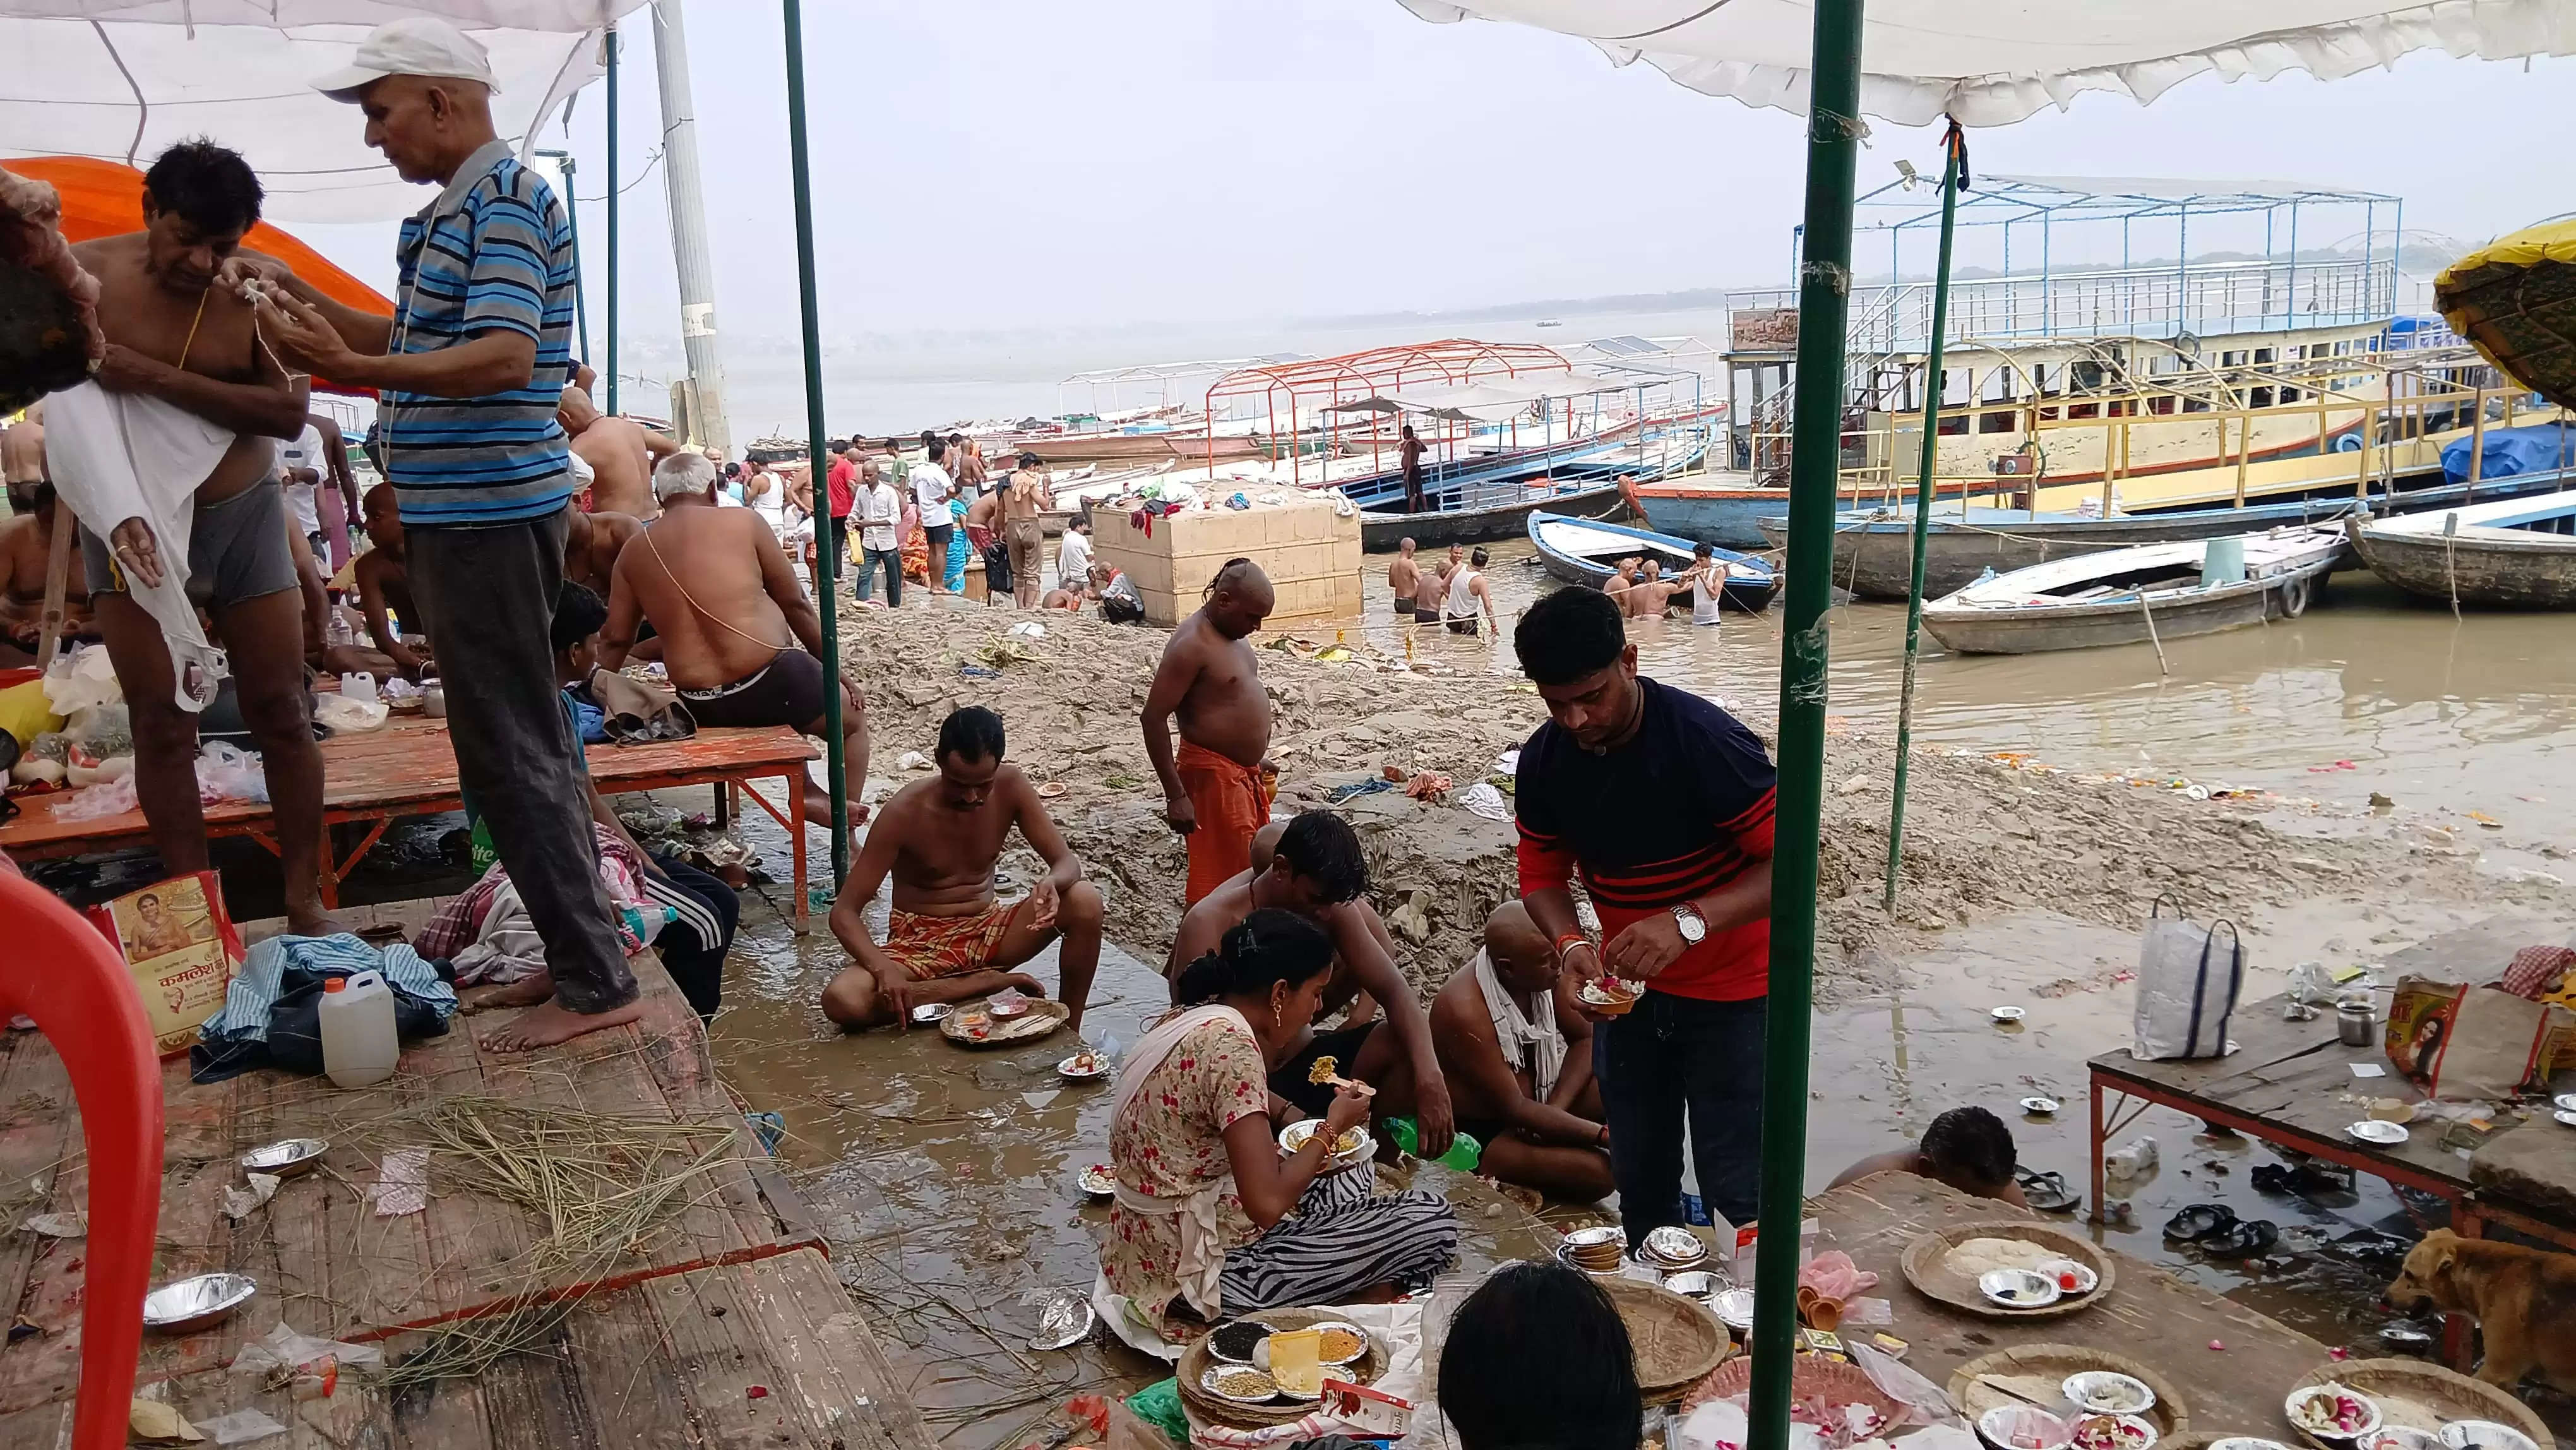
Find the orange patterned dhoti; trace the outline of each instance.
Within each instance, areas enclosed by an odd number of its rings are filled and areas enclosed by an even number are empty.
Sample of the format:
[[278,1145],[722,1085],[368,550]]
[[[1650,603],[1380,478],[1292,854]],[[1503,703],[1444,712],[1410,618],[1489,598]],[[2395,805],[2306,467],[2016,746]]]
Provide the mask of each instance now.
[[890,910],[884,952],[919,981],[960,975],[988,967],[1021,902],[996,902],[981,911],[960,916],[923,915],[896,909]]

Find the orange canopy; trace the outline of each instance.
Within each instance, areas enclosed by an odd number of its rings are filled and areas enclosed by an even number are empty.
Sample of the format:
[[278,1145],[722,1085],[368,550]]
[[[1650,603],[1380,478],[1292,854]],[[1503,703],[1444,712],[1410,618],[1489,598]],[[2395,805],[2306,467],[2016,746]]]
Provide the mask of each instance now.
[[[49,157],[0,161],[10,172],[55,185],[62,199],[62,234],[72,244],[142,230],[143,172],[121,163],[80,157]],[[395,311],[391,302],[290,234],[263,221],[246,234],[244,246],[285,262],[317,291],[355,310],[389,316]],[[317,379],[315,386],[372,397],[372,390],[343,389]]]

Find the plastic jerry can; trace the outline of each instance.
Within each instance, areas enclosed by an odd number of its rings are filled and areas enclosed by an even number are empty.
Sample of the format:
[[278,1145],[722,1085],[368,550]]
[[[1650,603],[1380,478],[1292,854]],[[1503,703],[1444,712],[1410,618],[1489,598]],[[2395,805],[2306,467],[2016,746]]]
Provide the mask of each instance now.
[[369,971],[327,980],[317,1011],[326,1073],[336,1086],[348,1090],[384,1082],[395,1070],[400,1050],[393,992],[379,972]]

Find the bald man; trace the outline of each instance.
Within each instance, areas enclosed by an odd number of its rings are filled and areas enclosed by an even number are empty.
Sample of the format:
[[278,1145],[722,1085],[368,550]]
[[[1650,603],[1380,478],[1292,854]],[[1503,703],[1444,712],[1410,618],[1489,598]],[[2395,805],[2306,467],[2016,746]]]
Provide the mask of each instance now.
[[[1205,603],[1174,632],[1156,668],[1142,713],[1143,743],[1165,791],[1169,824],[1186,839],[1189,864],[1184,903],[1193,905],[1249,866],[1252,838],[1269,820],[1269,791],[1262,768],[1272,724],[1271,710],[1248,639],[1275,606],[1274,588],[1258,564],[1240,558],[1227,561],[1207,587]],[[1177,715],[1181,744],[1176,753],[1170,733]]]
[[244,257],[227,275],[257,284],[260,330],[289,365],[378,393],[385,461],[406,543],[408,583],[445,679],[449,739],[463,780],[544,945],[555,996],[487,1035],[482,1046],[501,1053],[545,1046],[634,1021],[642,1010],[598,871],[588,776],[558,691],[551,625],[562,588],[573,479],[558,408],[571,376],[578,263],[565,205],[498,134],[491,115],[492,70],[484,48],[445,20],[414,16],[378,26],[318,89],[363,111],[364,137],[405,181],[438,187],[426,209],[404,224],[396,258],[405,325],[336,304],[274,259]]
[[591,511],[621,514],[646,521],[658,515],[651,488],[652,457],[643,427],[631,421],[601,413],[585,390],[569,386],[561,394],[557,417],[572,450],[594,469]]
[[643,527],[636,517],[613,511],[595,510],[587,514],[576,511],[569,514],[565,566],[565,577],[581,584],[606,600],[611,595],[613,570],[621,550]]
[[1428,1013],[1432,1042],[1453,1096],[1458,1129],[1485,1145],[1479,1171],[1561,1200],[1594,1203],[1614,1191],[1598,1083],[1593,1076],[1590,1023],[1570,1001],[1553,945],[1518,900],[1508,900],[1488,916],[1480,954],[1446,983]]

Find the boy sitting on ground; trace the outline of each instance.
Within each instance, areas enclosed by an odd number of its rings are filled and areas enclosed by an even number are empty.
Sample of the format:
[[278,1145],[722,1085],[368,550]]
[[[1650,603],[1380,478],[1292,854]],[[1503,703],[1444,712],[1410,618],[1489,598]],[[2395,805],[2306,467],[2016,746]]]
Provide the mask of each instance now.
[[[960,1002],[1014,987],[1028,996],[1045,994],[1035,978],[1013,971],[1060,937],[1061,996],[1078,1033],[1101,949],[1103,901],[1020,769],[1004,762],[1005,732],[1000,716],[978,705],[954,711],[942,724],[934,752],[937,776],[907,785],[882,805],[830,914],[830,928],[855,960],[829,982],[820,1005],[833,1022],[852,1031],[893,1022],[908,1028],[916,1004]],[[1021,901],[1002,902],[995,889],[995,865],[1014,825],[1050,869]],[[885,943],[872,938],[864,915],[889,873],[894,883]]]
[[1615,1191],[1598,1081],[1593,1077],[1591,1025],[1560,991],[1560,963],[1552,944],[1516,898],[1499,905],[1486,921],[1481,952],[1440,991],[1429,1012],[1433,1042],[1456,1103],[1458,1128],[1484,1144],[1480,1170],[1501,1181],[1538,1190],[1552,1198],[1589,1204]]
[[2002,1121],[1986,1109],[1971,1106],[1950,1109],[1934,1119],[1917,1147],[1876,1154],[1857,1162],[1836,1178],[1828,1188],[1836,1188],[1882,1172],[1901,1171],[1932,1178],[1964,1194],[2027,1207],[2024,1195],[2016,1180],[2017,1155],[2014,1140]]

